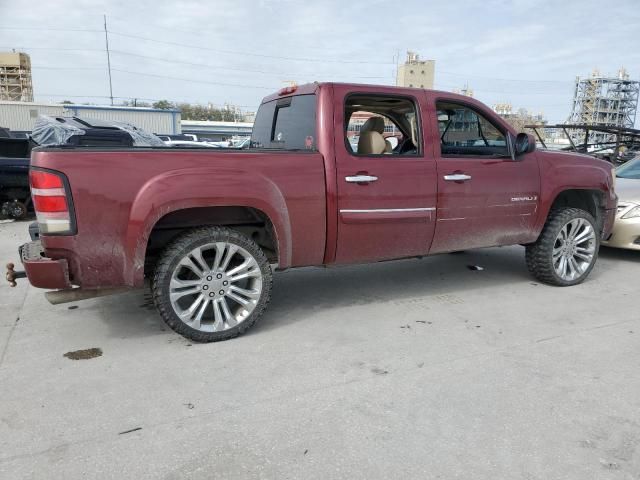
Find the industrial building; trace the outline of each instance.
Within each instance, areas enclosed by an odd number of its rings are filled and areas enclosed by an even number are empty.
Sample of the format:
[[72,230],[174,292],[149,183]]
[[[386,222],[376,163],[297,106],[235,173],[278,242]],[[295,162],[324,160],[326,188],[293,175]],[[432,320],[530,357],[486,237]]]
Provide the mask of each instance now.
[[507,102],[501,102],[493,105],[492,109],[508,123],[519,131],[525,131],[525,125],[535,124],[538,125],[543,125],[547,123],[547,121],[544,116],[543,112],[533,113],[524,108],[519,108],[518,110],[514,110],[511,103]]
[[[633,128],[635,122],[640,90],[640,82],[631,80],[625,69],[621,68],[616,77],[607,77],[602,75],[596,69],[589,78],[576,77],[572,111],[567,123],[576,125],[609,126]],[[606,142],[611,140],[609,134],[603,133],[591,132],[589,136],[589,143]]]
[[33,102],[33,89],[32,82],[31,63],[29,55],[25,53],[15,52],[0,52],[0,100],[5,100],[23,102]]
[[408,51],[405,63],[398,66],[397,70],[396,85],[404,87],[412,87],[429,89],[433,89],[434,85],[435,65],[435,60],[420,60],[418,54],[414,52]]
[[139,107],[106,106],[92,105],[60,104],[49,104],[28,102],[0,101],[0,127],[8,128],[13,131],[26,132],[31,131],[39,115],[56,116],[71,116],[104,120],[125,122],[152,133],[163,134],[181,134],[181,119],[180,110],[174,109],[159,109]]

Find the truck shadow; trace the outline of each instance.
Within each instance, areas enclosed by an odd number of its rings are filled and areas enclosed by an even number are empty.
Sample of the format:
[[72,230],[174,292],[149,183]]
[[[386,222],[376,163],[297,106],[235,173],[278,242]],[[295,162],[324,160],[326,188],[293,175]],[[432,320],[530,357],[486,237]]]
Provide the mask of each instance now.
[[640,262],[640,251],[621,249],[602,246],[599,251],[599,257],[602,258],[618,261]]
[[[524,259],[524,249],[520,247],[503,247],[440,255],[417,259],[410,259],[363,265],[356,265],[325,268],[304,268],[275,273],[272,297],[270,304],[262,319],[246,335],[254,334],[308,319],[311,313],[353,306],[444,296],[463,297],[465,291],[495,286],[534,281],[527,271]],[[169,342],[187,340],[174,334],[162,321],[153,304],[149,291],[147,289],[95,300],[93,309],[97,310],[100,318],[108,327],[111,336],[119,338],[145,337],[153,335],[166,335]],[[477,265],[483,270],[470,270]]]
[[[453,255],[440,255],[418,259],[411,259],[364,265],[296,269],[275,274],[271,303],[264,316],[247,334],[253,334],[302,320],[315,310],[326,310],[366,304],[391,302],[440,296],[445,295],[463,297],[465,291],[495,286],[535,281],[528,273],[524,259],[524,249],[520,247],[504,247],[463,252]],[[480,266],[481,270],[471,269]]]

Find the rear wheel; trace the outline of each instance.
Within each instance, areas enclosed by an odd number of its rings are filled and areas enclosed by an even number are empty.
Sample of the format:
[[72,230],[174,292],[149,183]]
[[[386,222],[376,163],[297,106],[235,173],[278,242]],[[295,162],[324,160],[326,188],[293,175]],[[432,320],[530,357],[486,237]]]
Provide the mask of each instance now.
[[526,246],[526,260],[529,271],[542,282],[559,286],[569,286],[578,284],[585,280],[595,265],[600,244],[600,240],[594,218],[586,211],[575,208],[563,208],[552,211],[538,240],[533,244]]
[[209,342],[229,339],[243,333],[254,324],[263,312],[270,298],[272,274],[267,258],[255,242],[237,231],[219,226],[194,230],[183,235],[168,246],[157,265],[152,286],[154,300],[160,314],[164,320],[173,330],[190,339],[199,342]]

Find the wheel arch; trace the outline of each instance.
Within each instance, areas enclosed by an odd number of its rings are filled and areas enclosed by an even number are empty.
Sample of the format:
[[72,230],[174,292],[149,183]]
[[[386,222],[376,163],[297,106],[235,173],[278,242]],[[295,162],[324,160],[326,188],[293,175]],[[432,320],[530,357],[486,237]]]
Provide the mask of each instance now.
[[278,233],[270,217],[262,210],[252,207],[237,205],[217,205],[213,206],[200,206],[177,209],[167,213],[158,219],[152,227],[149,233],[144,254],[145,270],[146,275],[156,258],[167,245],[183,232],[195,228],[206,226],[224,226],[231,227],[243,233],[254,240],[263,250],[271,263],[279,263],[279,254]]
[[596,221],[599,231],[603,230],[604,210],[606,207],[606,192],[596,188],[577,188],[572,187],[568,188],[560,189],[550,196],[551,200],[547,203],[548,207],[539,220],[537,232],[539,237],[551,212],[560,208],[579,208],[591,214]]
[[218,168],[214,171],[207,169],[182,169],[164,173],[149,180],[140,190],[130,207],[124,244],[124,279],[127,286],[142,286],[144,282],[144,268],[151,235],[153,230],[168,220],[182,222],[181,215],[186,214],[191,228],[206,225],[234,225],[245,222],[249,211],[253,219],[261,220],[264,226],[269,225],[278,267],[285,268],[291,265],[291,228],[288,208],[282,193],[272,180],[260,174],[245,176],[241,183],[242,171]]

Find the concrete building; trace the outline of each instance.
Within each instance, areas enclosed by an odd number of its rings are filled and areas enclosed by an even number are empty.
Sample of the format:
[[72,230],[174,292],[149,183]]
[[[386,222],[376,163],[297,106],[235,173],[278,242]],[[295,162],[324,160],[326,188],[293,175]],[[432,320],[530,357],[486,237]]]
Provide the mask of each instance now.
[[398,66],[397,72],[396,85],[398,86],[430,89],[434,88],[435,60],[420,60],[418,54],[414,52],[408,51],[406,60],[404,64]]
[[27,132],[31,131],[39,115],[56,116],[74,116],[82,118],[126,122],[152,133],[163,134],[181,134],[180,111],[176,109],[156,109],[152,108],[66,104],[50,104],[27,102],[0,101],[0,126],[15,131]]
[[31,64],[29,55],[25,53],[15,52],[0,52],[0,100],[5,100],[23,102],[33,102],[33,94]]

